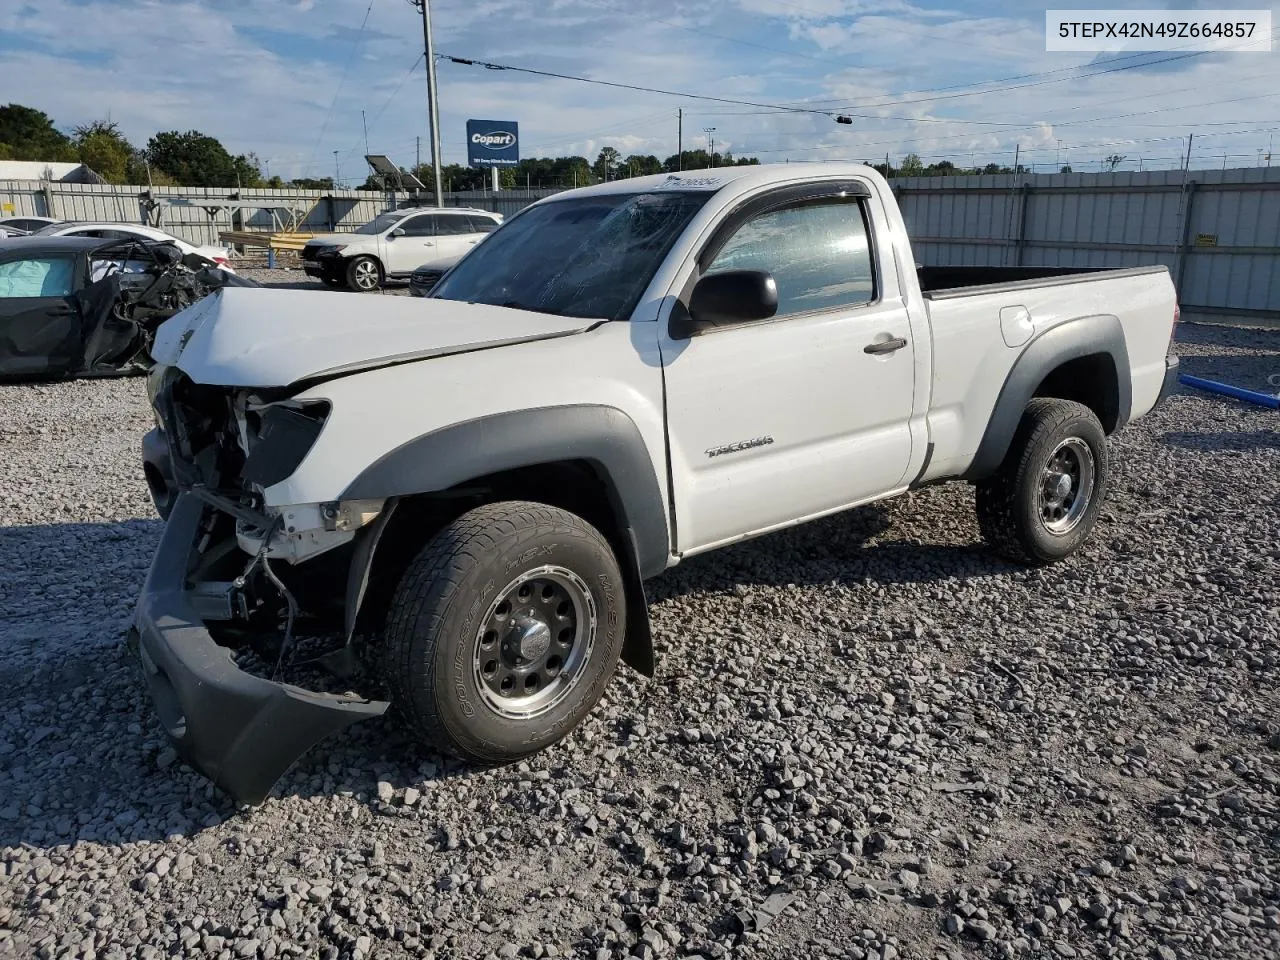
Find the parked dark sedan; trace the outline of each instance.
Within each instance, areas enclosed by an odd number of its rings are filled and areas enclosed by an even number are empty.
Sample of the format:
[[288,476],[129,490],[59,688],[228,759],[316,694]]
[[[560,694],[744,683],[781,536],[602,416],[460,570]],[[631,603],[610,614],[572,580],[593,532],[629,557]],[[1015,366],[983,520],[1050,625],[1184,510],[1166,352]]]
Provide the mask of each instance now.
[[116,375],[143,371],[150,366],[149,350],[155,329],[162,321],[222,285],[258,285],[188,260],[174,245],[127,240],[73,237],[26,237],[0,241],[0,379],[62,379],[67,377]]

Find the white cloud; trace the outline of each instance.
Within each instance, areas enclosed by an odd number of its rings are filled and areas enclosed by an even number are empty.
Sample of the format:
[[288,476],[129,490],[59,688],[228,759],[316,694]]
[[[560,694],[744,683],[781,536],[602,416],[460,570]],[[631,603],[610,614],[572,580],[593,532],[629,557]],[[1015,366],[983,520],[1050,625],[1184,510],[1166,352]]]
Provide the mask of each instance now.
[[[1280,102],[1265,54],[1192,58],[1159,70],[1135,70],[953,99],[942,88],[1090,63],[1088,55],[1046,55],[1042,11],[1010,4],[974,11],[927,9],[895,0],[741,0],[728,8],[658,0],[636,8],[621,0],[557,0],[537,6],[518,0],[438,1],[435,5],[437,48],[442,52],[556,72],[723,97],[868,114],[849,127],[815,115],[783,114],[445,63],[439,67],[445,160],[464,159],[463,122],[473,116],[518,120],[527,146],[545,154],[596,153],[603,146],[663,157],[675,151],[677,107],[685,107],[685,145],[706,143],[700,128],[715,125],[717,145],[769,159],[927,155],[1011,159],[1016,144],[1045,166],[1055,162],[1059,137],[1071,156],[1103,156],[1115,140],[1148,140],[1117,152],[1148,156],[1175,155],[1177,138],[1196,126],[1206,147],[1243,155],[1267,144],[1267,132],[1224,137],[1229,130],[1280,127]],[[365,30],[355,42],[369,0],[45,0],[8,9],[0,17],[0,75],[14,79],[7,98],[46,110],[65,128],[110,115],[137,144],[159,130],[197,128],[218,137],[234,152],[254,151],[283,176],[330,173],[337,149],[345,178],[363,174],[362,108],[368,118],[370,147],[407,164],[426,129],[425,77],[407,70],[421,50],[420,21],[403,0],[374,0]],[[1148,110],[1150,116],[1079,122]],[[959,121],[1013,122],[1014,127],[984,126]],[[347,61],[350,69],[330,112]]]

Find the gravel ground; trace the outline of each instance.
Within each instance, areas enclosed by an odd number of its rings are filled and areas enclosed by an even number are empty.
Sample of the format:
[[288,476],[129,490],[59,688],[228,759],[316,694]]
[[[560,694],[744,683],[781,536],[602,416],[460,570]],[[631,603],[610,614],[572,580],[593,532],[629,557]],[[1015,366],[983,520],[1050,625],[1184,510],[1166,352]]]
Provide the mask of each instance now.
[[[464,769],[413,746],[393,718],[359,726],[308,754],[260,808],[238,811],[169,751],[121,638],[159,533],[134,452],[149,419],[141,380],[0,388],[0,675],[9,699],[0,720],[0,957],[623,957],[1009,957],[1256,958],[1280,956],[1280,576],[1280,441],[1275,413],[1202,395],[1181,395],[1112,441],[1118,472],[1099,530],[1081,556],[1042,572],[1009,567],[980,549],[969,488],[951,484],[692,560],[649,584],[661,672],[651,683],[622,671],[589,721],[563,744],[523,765],[488,771]],[[1184,326],[1179,347],[1189,371],[1261,387],[1280,369],[1277,334]]]

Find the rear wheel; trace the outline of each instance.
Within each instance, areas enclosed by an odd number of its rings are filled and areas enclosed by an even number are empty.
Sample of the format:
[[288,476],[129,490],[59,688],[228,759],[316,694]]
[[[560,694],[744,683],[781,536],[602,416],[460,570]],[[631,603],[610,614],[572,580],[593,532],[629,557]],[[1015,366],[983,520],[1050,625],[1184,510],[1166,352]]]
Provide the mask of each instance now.
[[367,256],[359,256],[352,259],[347,266],[346,273],[346,282],[348,287],[358,292],[371,292],[378,289],[382,279],[380,266],[374,258]]
[[999,553],[1016,562],[1040,566],[1069,556],[1081,548],[1095,525],[1107,487],[1109,472],[1105,433],[1094,412],[1080,403],[1058,399],[1038,398],[1029,402],[1004,461],[993,476],[977,485],[976,502],[979,524],[985,540]]
[[436,748],[471,761],[495,764],[520,759],[551,745],[571,731],[598,702],[617,664],[625,630],[623,579],[610,546],[599,532],[576,515],[542,504],[512,501],[478,507],[442,529],[410,564],[389,606],[384,669],[391,695],[422,739]]

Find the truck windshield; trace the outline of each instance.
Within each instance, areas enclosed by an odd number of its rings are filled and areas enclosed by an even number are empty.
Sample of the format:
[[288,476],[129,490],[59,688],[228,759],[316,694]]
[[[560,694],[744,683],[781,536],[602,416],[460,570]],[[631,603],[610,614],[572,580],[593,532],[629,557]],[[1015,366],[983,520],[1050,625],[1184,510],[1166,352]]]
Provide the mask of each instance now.
[[555,200],[529,208],[500,227],[456,266],[432,292],[433,297],[517,308],[563,316],[613,320],[627,319],[677,238],[711,195],[710,191],[610,194]]

